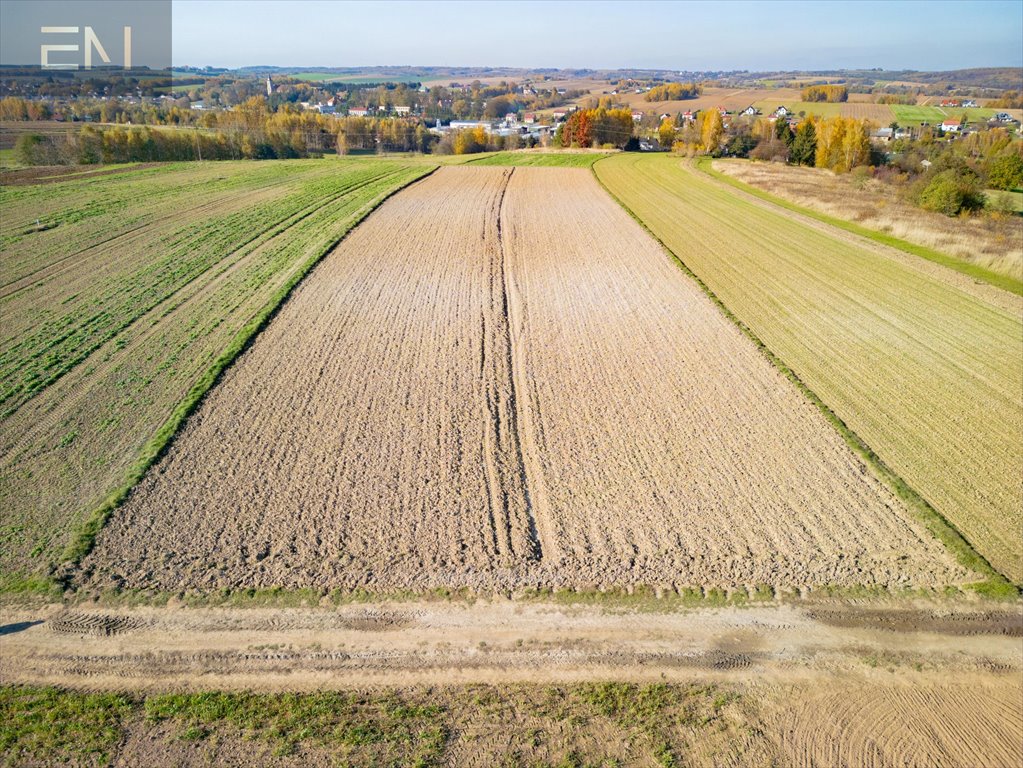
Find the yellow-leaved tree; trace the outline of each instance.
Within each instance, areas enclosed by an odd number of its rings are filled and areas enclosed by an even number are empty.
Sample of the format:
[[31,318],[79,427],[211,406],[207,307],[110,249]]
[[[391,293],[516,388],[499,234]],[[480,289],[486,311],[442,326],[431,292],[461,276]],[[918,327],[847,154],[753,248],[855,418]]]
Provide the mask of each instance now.
[[704,112],[701,130],[701,141],[704,151],[711,153],[715,152],[719,147],[723,134],[723,122],[720,114],[717,109],[711,109]]
[[831,118],[819,120],[816,125],[817,145],[815,163],[817,167],[826,168],[839,173],[847,172],[858,166],[869,164],[870,156],[870,123],[850,117],[835,116]]

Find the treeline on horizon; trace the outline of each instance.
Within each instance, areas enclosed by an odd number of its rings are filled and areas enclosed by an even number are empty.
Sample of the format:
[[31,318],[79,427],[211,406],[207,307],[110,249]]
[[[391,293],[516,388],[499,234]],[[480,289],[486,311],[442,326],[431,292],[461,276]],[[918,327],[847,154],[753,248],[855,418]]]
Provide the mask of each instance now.
[[848,99],[848,90],[846,86],[842,85],[813,85],[802,90],[800,99],[804,102],[820,102],[835,103],[846,102]]
[[673,82],[653,87],[644,96],[645,100],[649,102],[660,101],[672,101],[693,99],[697,98],[703,93],[703,89],[702,85],[692,82],[687,83]]

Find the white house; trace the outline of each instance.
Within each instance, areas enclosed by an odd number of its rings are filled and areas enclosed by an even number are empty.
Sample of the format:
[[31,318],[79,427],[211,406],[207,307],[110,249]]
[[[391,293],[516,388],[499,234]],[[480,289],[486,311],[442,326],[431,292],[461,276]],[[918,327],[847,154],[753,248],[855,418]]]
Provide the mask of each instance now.
[[954,118],[949,118],[941,123],[941,129],[945,132],[956,133],[960,132],[961,128],[960,121]]
[[758,114],[758,111],[756,107],[752,105],[750,105],[741,112],[742,115],[750,116],[754,116]]
[[395,105],[394,110],[395,114],[399,116],[409,116],[411,113],[411,107],[407,105]]
[[638,122],[643,119],[644,113],[637,111],[632,111],[632,117],[633,121]]
[[367,107],[351,107],[348,111],[349,116],[360,117],[366,117],[370,113],[370,109]]
[[791,112],[784,105],[780,105],[773,113],[773,116],[778,117],[787,117]]

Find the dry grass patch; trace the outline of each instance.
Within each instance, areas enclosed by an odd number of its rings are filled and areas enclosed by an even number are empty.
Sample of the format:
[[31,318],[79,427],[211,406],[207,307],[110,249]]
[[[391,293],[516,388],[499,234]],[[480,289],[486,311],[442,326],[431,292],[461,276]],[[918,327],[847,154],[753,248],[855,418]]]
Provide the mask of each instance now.
[[744,182],[798,204],[956,257],[1017,279],[1023,279],[1023,217],[1007,215],[986,215],[952,218],[923,210],[901,199],[896,189],[883,182],[873,180],[859,181],[849,175],[838,175],[826,170],[766,163],[723,160],[714,162],[714,168]]

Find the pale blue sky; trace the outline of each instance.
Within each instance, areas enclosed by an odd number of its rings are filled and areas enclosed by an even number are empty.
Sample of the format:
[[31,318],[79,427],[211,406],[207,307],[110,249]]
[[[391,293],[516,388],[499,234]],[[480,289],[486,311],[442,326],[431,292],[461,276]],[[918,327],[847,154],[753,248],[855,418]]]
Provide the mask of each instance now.
[[988,66],[1023,66],[1023,2],[1019,0],[821,0],[817,2],[724,0],[713,2],[603,2],[596,0],[573,2],[502,2],[482,0],[455,2],[340,2],[325,0],[173,0],[174,62],[178,65],[239,67],[248,65],[309,66],[411,65],[610,68],[733,69],[907,68],[933,70]]

